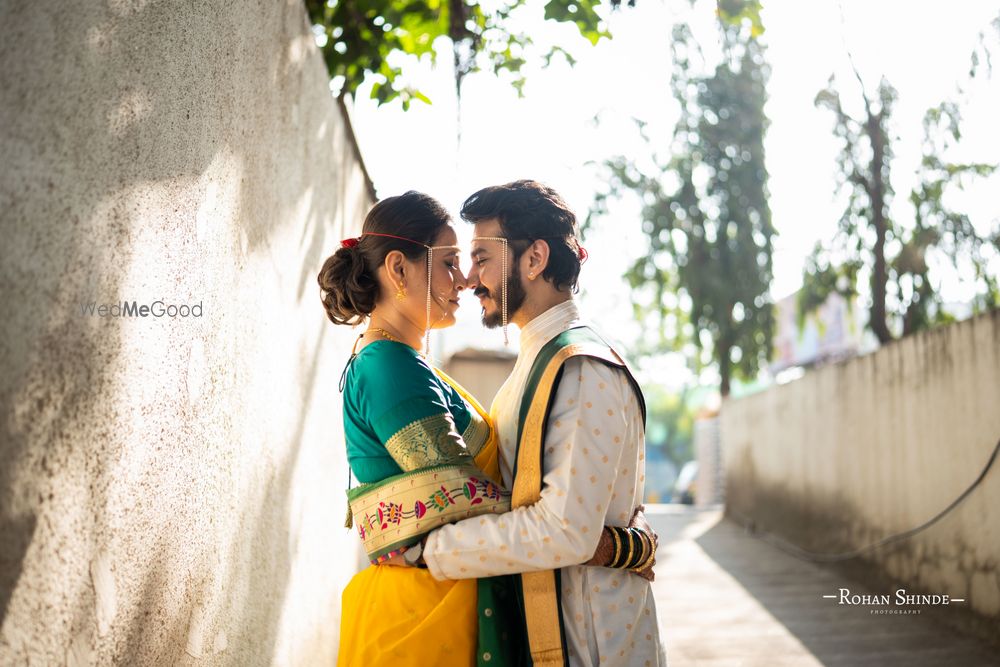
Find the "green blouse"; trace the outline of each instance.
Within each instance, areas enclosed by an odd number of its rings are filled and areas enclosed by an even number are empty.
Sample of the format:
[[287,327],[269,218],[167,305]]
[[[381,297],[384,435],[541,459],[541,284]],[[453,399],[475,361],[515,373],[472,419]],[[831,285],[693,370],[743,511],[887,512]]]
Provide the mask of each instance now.
[[379,340],[367,345],[349,362],[344,388],[344,425],[349,466],[361,483],[377,482],[393,475],[440,464],[471,463],[489,435],[489,426],[454,388],[438,376],[430,365],[410,346],[393,341]]

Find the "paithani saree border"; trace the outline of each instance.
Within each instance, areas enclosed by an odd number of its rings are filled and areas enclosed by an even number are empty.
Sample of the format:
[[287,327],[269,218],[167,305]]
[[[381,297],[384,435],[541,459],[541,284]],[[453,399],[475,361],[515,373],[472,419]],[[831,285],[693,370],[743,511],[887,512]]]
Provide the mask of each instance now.
[[412,421],[395,432],[385,443],[385,448],[402,470],[418,470],[438,465],[451,464],[472,463],[472,457],[467,449],[463,447],[452,417],[443,413],[426,416]]
[[[564,363],[574,356],[587,356],[626,370],[642,402],[641,393],[623,359],[588,327],[578,327],[562,333],[543,347],[530,372],[519,414],[518,439],[511,504],[513,508],[534,504],[541,498],[543,475],[542,456],[546,422]],[[529,647],[533,664],[537,667],[561,667],[568,664],[560,595],[560,573],[557,569],[520,574],[521,589]]]
[[502,513],[510,510],[510,495],[475,466],[470,464],[450,464],[402,473],[376,483],[356,487],[348,491],[348,500],[356,529],[370,561],[377,563],[381,557],[415,543],[421,537],[435,528],[469,517],[490,513]]
[[432,366],[434,373],[443,381],[454,389],[465,402],[469,413],[469,423],[462,432],[461,437],[469,453],[474,457],[478,455],[488,441],[491,434],[491,430],[487,414],[480,404],[456,381],[439,368]]

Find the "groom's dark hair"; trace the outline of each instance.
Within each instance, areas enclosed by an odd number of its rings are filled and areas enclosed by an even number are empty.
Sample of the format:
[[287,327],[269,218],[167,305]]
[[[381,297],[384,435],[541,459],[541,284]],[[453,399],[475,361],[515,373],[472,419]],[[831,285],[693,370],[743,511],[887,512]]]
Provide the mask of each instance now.
[[544,240],[549,245],[550,253],[548,264],[542,274],[543,278],[550,280],[556,289],[570,289],[577,293],[582,253],[577,236],[576,216],[558,193],[551,188],[532,180],[520,180],[505,184],[484,188],[468,197],[462,206],[461,217],[468,222],[475,223],[496,218],[516,260],[533,241]]

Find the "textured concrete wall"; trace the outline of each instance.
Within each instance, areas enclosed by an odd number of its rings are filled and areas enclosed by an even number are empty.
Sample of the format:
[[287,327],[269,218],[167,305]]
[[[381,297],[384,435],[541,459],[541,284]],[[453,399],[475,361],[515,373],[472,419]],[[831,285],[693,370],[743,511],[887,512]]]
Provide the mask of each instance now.
[[[749,518],[760,528],[778,533],[809,549],[836,552],[862,547],[883,537],[917,526],[937,514],[962,493],[979,474],[1000,437],[1000,313],[996,312],[894,343],[873,354],[807,373],[803,378],[753,396],[725,402],[721,415],[727,490],[727,511],[739,518]],[[965,502],[934,526],[896,547],[880,550],[868,560],[875,570],[912,588],[966,599],[975,616],[962,620],[996,635],[1000,629],[1000,468],[995,468]]]
[[[0,3],[0,260],[4,312],[0,322],[0,664],[244,665],[332,663],[337,647],[340,590],[355,568],[355,537],[343,529],[345,472],[337,381],[353,336],[328,324],[321,310],[314,276],[339,239],[358,228],[372,196],[344,114],[330,95],[325,71],[299,0],[249,3],[15,0]],[[151,303],[201,305],[199,317],[100,317],[81,313],[84,304]]]

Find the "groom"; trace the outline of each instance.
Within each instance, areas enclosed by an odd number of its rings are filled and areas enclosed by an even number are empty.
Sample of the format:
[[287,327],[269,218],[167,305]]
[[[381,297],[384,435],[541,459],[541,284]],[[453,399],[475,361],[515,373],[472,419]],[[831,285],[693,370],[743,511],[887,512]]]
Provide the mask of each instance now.
[[[499,429],[502,482],[513,491],[512,512],[468,519],[430,533],[421,554],[433,577],[440,579],[484,578],[517,573],[517,592],[534,665],[663,665],[653,596],[649,581],[624,569],[582,566],[596,548],[604,525],[625,527],[642,500],[644,480],[644,407],[641,392],[624,362],[592,328],[583,326],[573,296],[586,252],[578,243],[576,217],[555,190],[526,180],[482,189],[464,202],[461,217],[475,225],[469,286],[480,299],[486,327],[515,325],[520,329],[520,353],[514,369],[494,400],[491,413]],[[615,544],[618,565],[639,563],[641,546],[624,540]],[[491,660],[489,653],[479,656],[480,665]]]

